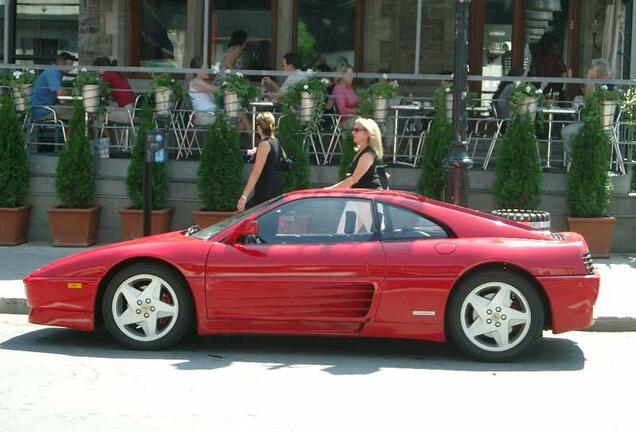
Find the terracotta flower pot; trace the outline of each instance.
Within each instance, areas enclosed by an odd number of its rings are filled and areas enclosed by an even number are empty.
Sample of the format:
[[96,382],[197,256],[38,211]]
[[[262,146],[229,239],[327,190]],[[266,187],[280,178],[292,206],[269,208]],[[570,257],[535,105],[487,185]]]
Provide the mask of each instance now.
[[101,206],[96,206],[86,209],[50,208],[47,210],[54,246],[76,247],[89,246],[97,242],[97,236]]
[[[143,237],[143,211],[136,209],[120,209],[119,212],[122,229],[123,240],[128,240],[136,238]],[[164,233],[170,231],[173,212],[173,207],[160,210],[153,210],[151,216],[151,235]]]
[[202,228],[208,227],[235,215],[237,212],[226,212],[204,211],[193,211],[193,215],[194,223],[198,225]]
[[11,208],[4,208],[0,207],[0,245],[6,246],[13,245],[17,245],[26,242],[30,215],[30,213],[32,206],[21,206],[23,207]]
[[581,234],[585,239],[592,257],[599,258],[606,258],[610,257],[611,248],[613,236],[613,231],[616,220],[614,217],[597,218],[575,218],[567,217],[567,221],[569,230]]

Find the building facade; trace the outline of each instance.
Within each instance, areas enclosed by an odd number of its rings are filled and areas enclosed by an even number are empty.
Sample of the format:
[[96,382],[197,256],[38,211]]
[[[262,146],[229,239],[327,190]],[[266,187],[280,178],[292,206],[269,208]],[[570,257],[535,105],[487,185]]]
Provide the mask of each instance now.
[[[454,38],[454,0],[64,0],[0,0],[0,55],[5,64],[50,64],[58,51],[66,50],[78,55],[81,64],[90,65],[95,58],[105,55],[118,60],[120,66],[156,66],[187,67],[192,57],[200,57],[209,65],[220,62],[233,30],[246,30],[249,36],[249,45],[244,57],[244,69],[278,69],[284,52],[299,51],[308,66],[326,64],[334,68],[344,61],[353,65],[358,72],[376,72],[381,69],[405,74],[438,74],[452,69]],[[530,67],[533,47],[545,33],[553,33],[559,41],[560,55],[570,77],[581,77],[592,58],[607,57],[614,68],[614,78],[633,78],[636,74],[631,39],[633,0],[471,0],[469,58],[471,75],[503,76],[512,66]],[[494,83],[483,83],[483,91],[490,92]]]

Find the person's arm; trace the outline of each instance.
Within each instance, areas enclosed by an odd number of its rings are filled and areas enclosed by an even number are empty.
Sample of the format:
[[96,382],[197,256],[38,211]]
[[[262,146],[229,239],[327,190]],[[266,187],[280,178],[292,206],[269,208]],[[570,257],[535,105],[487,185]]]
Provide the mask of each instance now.
[[[594,84],[585,84],[583,88],[583,94],[586,96],[590,95],[594,90]],[[598,79],[597,74],[595,69],[591,67],[588,71],[587,76],[588,79]]]
[[251,172],[242,194],[237,203],[237,212],[244,212],[247,198],[252,192],[261,174],[267,159],[271,147],[268,141],[262,141],[258,146],[254,166]]
[[279,101],[282,99],[283,95],[279,86],[276,82],[269,77],[265,76],[261,81],[261,85],[265,87],[267,96],[272,99]]
[[240,56],[241,55],[238,51],[238,50],[233,49],[227,54],[226,59],[226,60],[223,65],[223,70],[229,69],[233,69],[233,66]]
[[57,96],[65,96],[69,94],[63,87],[62,78],[62,73],[61,72],[54,74],[47,74],[46,79],[46,84],[50,91],[54,91]]
[[373,164],[374,160],[373,156],[369,153],[365,153],[365,154],[361,156],[356,167],[355,171],[351,175],[340,182],[332,186],[325,188],[328,189],[341,189],[350,188],[356,184],[364,175]]

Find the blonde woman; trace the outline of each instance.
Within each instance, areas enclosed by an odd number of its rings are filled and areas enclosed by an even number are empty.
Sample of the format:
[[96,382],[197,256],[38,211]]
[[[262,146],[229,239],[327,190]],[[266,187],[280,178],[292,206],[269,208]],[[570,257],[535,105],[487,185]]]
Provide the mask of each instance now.
[[[280,169],[280,163],[282,151],[279,141],[274,135],[275,123],[275,118],[271,112],[263,112],[258,115],[256,119],[257,131],[260,137],[260,141],[257,147],[256,152],[254,166],[241,196],[237,203],[237,211],[241,212],[256,205],[282,194],[283,192],[283,180],[282,173]],[[253,191],[253,195],[248,202],[248,198]]]
[[376,122],[371,119],[361,118],[357,118],[352,131],[354,144],[358,148],[350,166],[348,176],[340,182],[327,189],[354,188],[382,189],[380,179],[376,167],[377,162],[382,162],[383,153],[381,132]]

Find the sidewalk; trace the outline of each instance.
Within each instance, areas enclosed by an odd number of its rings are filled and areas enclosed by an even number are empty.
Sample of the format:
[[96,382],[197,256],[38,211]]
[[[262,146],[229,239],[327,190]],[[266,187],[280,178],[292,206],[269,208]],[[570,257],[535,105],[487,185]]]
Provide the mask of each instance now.
[[[636,254],[631,256],[619,255],[614,256],[609,259],[596,259],[595,264],[601,275],[601,286],[599,298],[595,307],[595,324],[588,330],[595,331],[636,331],[636,281]],[[34,270],[57,259],[87,249],[85,248],[56,248],[47,243],[32,242],[20,246],[12,247],[0,247],[0,313],[24,314],[28,313],[23,285],[21,279]]]

